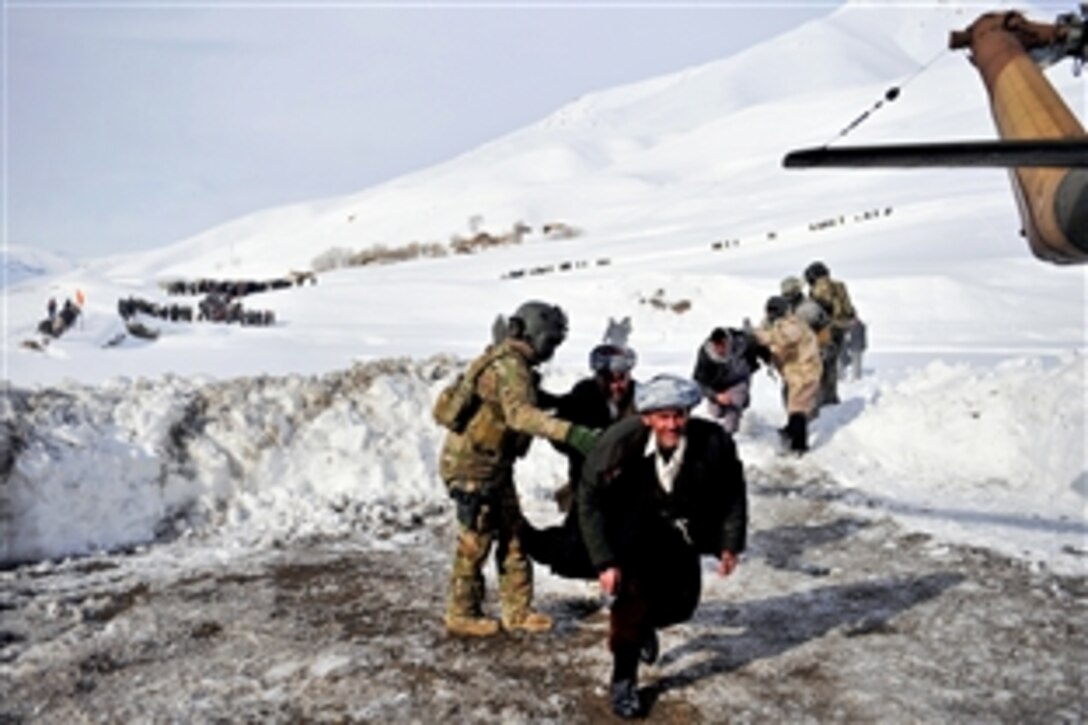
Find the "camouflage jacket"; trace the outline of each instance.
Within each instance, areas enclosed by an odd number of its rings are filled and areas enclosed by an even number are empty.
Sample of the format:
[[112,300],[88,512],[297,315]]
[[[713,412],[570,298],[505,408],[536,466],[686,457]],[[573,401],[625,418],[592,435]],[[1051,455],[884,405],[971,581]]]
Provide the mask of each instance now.
[[846,332],[852,326],[856,313],[844,283],[825,276],[817,279],[811,288],[810,296],[824,307],[830,316],[832,327],[841,332]]
[[525,454],[533,436],[540,436],[556,441],[566,440],[571,424],[547,414],[537,406],[537,392],[530,364],[531,351],[527,344],[517,340],[508,339],[498,344],[498,351],[490,347],[484,354],[499,353],[480,373],[475,384],[475,392],[481,403],[462,434],[448,432],[440,456],[440,476],[449,484],[455,481],[493,481],[509,475],[517,458]]
[[794,385],[820,379],[822,372],[822,366],[819,346],[815,335],[808,326],[796,316],[791,313],[759,328],[754,332],[757,340],[770,349],[774,364],[787,382]]

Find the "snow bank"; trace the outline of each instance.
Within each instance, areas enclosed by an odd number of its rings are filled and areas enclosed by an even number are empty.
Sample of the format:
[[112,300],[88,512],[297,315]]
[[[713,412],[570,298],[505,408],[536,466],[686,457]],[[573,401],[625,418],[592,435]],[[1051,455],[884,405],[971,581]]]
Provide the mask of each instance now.
[[[157,382],[119,380],[94,388],[71,385],[34,392],[13,389],[1,398],[3,477],[0,481],[0,562],[16,562],[109,550],[184,535],[216,535],[241,546],[264,546],[281,539],[368,529],[375,519],[410,519],[446,506],[445,490],[435,473],[442,433],[428,412],[440,385],[460,366],[444,356],[421,362],[379,360],[321,376],[251,377],[216,383],[170,378]],[[1052,365],[1025,358],[985,368],[937,361],[900,377],[843,383],[843,404],[825,409],[813,426],[814,453],[797,463],[778,459],[770,426],[782,417],[776,386],[757,379],[755,402],[737,439],[743,459],[775,476],[779,466],[811,468],[861,495],[853,500],[879,515],[893,515],[944,539],[984,545],[1042,561],[1059,570],[1083,570],[1084,503],[1088,490],[1085,462],[1084,357],[1071,353]],[[528,516],[539,524],[556,519],[550,495],[565,479],[565,460],[548,446],[539,443],[518,466],[519,488]],[[557,393],[570,388],[576,373],[550,369],[544,386]]]
[[0,480],[0,562],[14,562],[116,549],[178,535],[228,528],[233,536],[256,545],[274,537],[346,530],[378,507],[387,515],[445,497],[434,468],[440,433],[428,418],[436,381],[449,374],[451,361],[439,357],[427,362],[381,361],[318,377],[248,378],[211,384],[170,377],[159,382],[117,380],[96,388],[71,385],[35,392],[9,388],[1,397]]

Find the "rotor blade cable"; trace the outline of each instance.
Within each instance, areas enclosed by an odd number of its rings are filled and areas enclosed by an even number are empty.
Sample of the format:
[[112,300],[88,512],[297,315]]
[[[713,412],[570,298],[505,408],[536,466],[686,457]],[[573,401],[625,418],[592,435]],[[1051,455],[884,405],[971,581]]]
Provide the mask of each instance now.
[[938,60],[946,54],[947,48],[943,48],[932,58],[918,69],[899,85],[890,87],[885,93],[883,98],[877,100],[871,108],[863,112],[824,144],[825,149],[837,140],[844,137],[869,118],[887,102],[893,102],[899,97],[901,90],[914,80],[923,72],[929,68]]

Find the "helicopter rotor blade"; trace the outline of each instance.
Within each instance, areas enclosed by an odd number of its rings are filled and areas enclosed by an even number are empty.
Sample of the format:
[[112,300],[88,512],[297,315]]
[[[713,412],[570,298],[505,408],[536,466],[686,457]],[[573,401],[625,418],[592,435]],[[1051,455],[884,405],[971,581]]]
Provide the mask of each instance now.
[[824,147],[795,150],[788,153],[783,160],[784,168],[914,168],[937,167],[984,167],[1005,168],[1028,167],[1056,167],[1061,168],[1088,167],[1088,139],[1045,139],[906,144],[830,148]]

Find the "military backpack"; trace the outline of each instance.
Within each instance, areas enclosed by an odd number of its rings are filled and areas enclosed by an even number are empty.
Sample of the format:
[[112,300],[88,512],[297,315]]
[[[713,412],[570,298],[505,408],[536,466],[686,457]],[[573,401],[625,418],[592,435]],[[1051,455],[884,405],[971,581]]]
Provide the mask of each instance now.
[[457,434],[462,434],[481,407],[482,400],[476,392],[476,383],[481,373],[495,360],[507,354],[508,351],[495,344],[470,364],[467,370],[458,376],[439,393],[432,410],[433,417],[440,425]]

